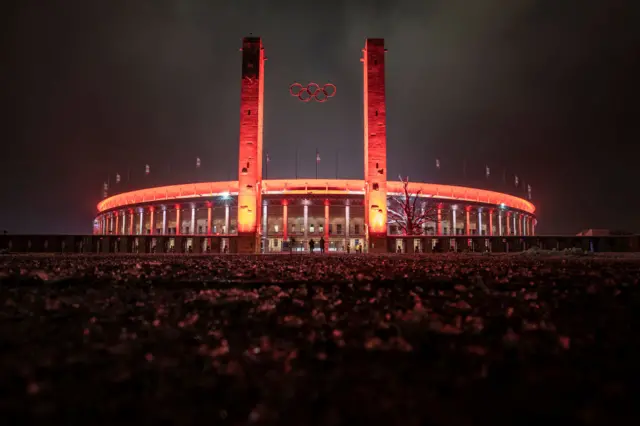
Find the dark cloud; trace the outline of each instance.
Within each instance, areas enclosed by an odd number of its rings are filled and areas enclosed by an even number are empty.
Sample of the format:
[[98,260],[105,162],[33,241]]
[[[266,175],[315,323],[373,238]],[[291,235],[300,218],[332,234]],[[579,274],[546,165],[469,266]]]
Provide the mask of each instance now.
[[[73,0],[60,4],[24,0],[5,9],[6,68],[2,74],[5,140],[0,161],[0,227],[15,232],[88,232],[104,178],[131,167],[138,181],[145,163],[152,164],[152,183],[159,182],[171,161],[175,182],[193,178],[192,165],[196,156],[203,158],[203,178],[227,179],[236,175],[241,37],[252,33],[263,37],[267,53],[265,120],[265,149],[271,153],[270,177],[293,177],[297,149],[301,175],[313,176],[315,148],[322,152],[321,176],[334,177],[336,153],[340,155],[340,177],[362,176],[362,109],[360,53],[366,37],[385,37],[389,51],[387,58],[389,175],[407,174],[414,180],[434,180],[432,162],[439,156],[455,181],[464,158],[477,169],[488,163],[497,171],[506,166],[533,186],[543,232],[571,232],[588,226],[638,229],[635,167],[639,126],[633,111],[638,92],[639,7],[635,1],[575,1],[496,0],[299,2],[275,1],[90,2]],[[339,94],[327,104],[300,104],[289,96],[287,87],[294,81],[334,82]]]

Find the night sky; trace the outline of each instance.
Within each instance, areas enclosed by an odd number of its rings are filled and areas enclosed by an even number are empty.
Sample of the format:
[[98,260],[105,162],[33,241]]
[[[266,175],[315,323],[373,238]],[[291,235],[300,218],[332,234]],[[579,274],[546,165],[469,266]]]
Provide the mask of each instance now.
[[[514,192],[513,174],[532,187],[534,202],[538,207],[540,233],[574,233],[585,228],[613,228],[640,232],[639,162],[640,122],[637,111],[640,64],[640,9],[638,0],[478,0],[258,1],[254,0],[106,1],[68,0],[58,2],[21,0],[3,6],[3,55],[0,76],[4,128],[0,166],[0,228],[12,233],[89,233],[104,181],[111,175],[111,189],[116,191],[115,174],[121,173],[126,189],[127,169],[131,169],[130,187],[201,180],[237,179],[241,53],[241,38],[250,34],[263,38],[268,59],[266,66],[264,149],[270,153],[269,178],[295,177],[295,149],[299,151],[299,175],[314,177],[316,147],[321,153],[320,177],[335,178],[337,154],[340,178],[362,178],[363,172],[361,51],[366,37],[385,37],[387,49],[388,176],[408,175],[411,180],[474,184]],[[287,89],[294,81],[336,84],[337,96],[324,104],[304,104],[291,97]],[[492,167],[490,180],[483,179],[485,163]],[[143,177],[144,164],[151,164],[151,176]],[[196,156],[203,161],[198,176],[195,170]],[[442,162],[440,173],[434,167],[436,157]]]

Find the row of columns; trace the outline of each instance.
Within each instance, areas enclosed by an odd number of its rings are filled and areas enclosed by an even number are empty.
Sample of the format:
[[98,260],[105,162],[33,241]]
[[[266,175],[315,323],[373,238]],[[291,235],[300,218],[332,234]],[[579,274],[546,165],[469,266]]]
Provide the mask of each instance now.
[[[524,213],[501,209],[466,206],[464,209],[464,235],[471,235],[471,212],[476,208],[478,217],[477,225],[478,235],[483,235],[494,236],[494,216],[498,218],[497,236],[509,235],[528,236],[535,235],[535,231],[536,221],[534,217]],[[444,235],[443,228],[443,215],[444,205],[441,204],[437,206],[436,219],[436,235],[440,236]],[[457,213],[459,210],[455,207],[449,208],[452,228],[452,235],[456,235],[457,225]],[[486,209],[488,217],[487,233],[482,233],[483,218]]]
[[[536,221],[534,217],[523,213],[501,209],[466,206],[463,211],[464,217],[464,235],[471,235],[471,212],[476,208],[478,217],[477,226],[479,236],[482,231],[483,219],[486,210],[488,218],[487,232],[481,235],[494,236],[494,216],[498,219],[497,235],[517,235],[526,236],[535,235]],[[155,208],[152,206],[138,209],[139,219],[137,232],[134,232],[134,210],[130,208],[128,221],[125,211],[107,213],[101,216],[99,233],[124,234],[128,224],[128,235],[143,234],[144,230],[144,218],[145,210],[149,210],[150,220],[150,233],[154,235],[156,227]],[[438,236],[444,235],[443,223],[444,205],[437,205],[435,229]],[[283,231],[283,240],[288,241],[288,200],[284,199],[282,203]],[[328,241],[329,235],[329,200],[324,200],[324,228],[325,240]],[[267,234],[268,203],[265,201],[263,205],[262,220],[262,237],[266,240]],[[212,203],[207,203],[207,221],[206,234],[212,234]],[[345,206],[345,238],[349,239],[350,211],[350,206],[347,202]],[[306,202],[303,206],[304,240],[308,237],[308,206]],[[456,234],[458,208],[449,208],[453,234]],[[181,206],[176,204],[176,236],[181,234]],[[162,210],[162,221],[161,234],[167,234],[167,208]],[[195,235],[196,221],[196,208],[192,205],[191,212],[191,231]],[[225,229],[228,233],[230,217],[229,205],[225,204]]]
[[[148,211],[150,222],[150,234],[156,234],[156,209],[153,205],[145,208],[141,207],[137,209],[138,221],[137,225],[134,230],[136,212],[134,209],[124,210],[113,212],[103,214],[99,220],[99,234],[132,235],[140,235],[144,234],[145,216],[145,212]],[[212,203],[207,203],[207,219],[206,234],[212,234]],[[178,203],[175,207],[176,217],[176,235],[181,235],[181,207]],[[162,208],[162,224],[160,234],[164,235],[168,234],[167,208]],[[196,207],[192,205],[191,209],[190,226],[191,234],[195,234],[196,224]],[[229,204],[225,204],[225,231],[228,232],[230,221],[230,208]]]
[[[288,200],[283,200],[282,204],[283,230],[283,239],[287,241],[288,235],[288,228],[286,225],[288,222]],[[330,214],[329,212],[330,204],[329,200],[324,200],[324,235],[325,239],[329,239],[329,226]],[[308,220],[308,204],[303,204],[303,217],[304,237],[307,238]],[[345,235],[348,239],[349,233],[350,207],[347,203],[345,207]],[[264,225],[262,229],[266,229],[267,204],[266,201],[263,205],[263,221]],[[266,231],[262,233],[266,236]]]
[[[323,231],[325,243],[325,249],[328,249],[329,239],[330,203],[328,199],[324,199],[324,220]],[[283,241],[288,241],[288,200],[284,199],[281,204],[282,204],[283,231]],[[263,203],[263,217],[262,236],[263,240],[266,240],[268,236],[267,227],[268,204],[265,200]],[[306,240],[308,236],[308,203],[303,204],[303,224],[304,240]],[[349,239],[349,226],[350,212],[349,203],[345,207],[345,238]],[[266,249],[266,244],[263,245]]]

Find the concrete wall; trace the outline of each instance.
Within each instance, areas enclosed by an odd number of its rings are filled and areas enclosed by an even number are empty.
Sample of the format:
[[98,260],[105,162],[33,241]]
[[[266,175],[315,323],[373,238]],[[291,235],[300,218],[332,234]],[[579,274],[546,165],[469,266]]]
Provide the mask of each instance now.
[[[0,235],[0,252],[19,253],[199,253],[223,253],[226,239],[229,248],[228,253],[244,253],[257,250],[255,241],[235,236],[226,237],[216,236],[112,236],[90,235]],[[372,252],[397,252],[397,247],[401,247],[403,253],[422,253],[458,251],[463,252],[491,252],[498,253],[523,251],[535,247],[548,250],[562,250],[576,248],[596,252],[640,252],[640,235],[633,236],[607,236],[601,237],[579,236],[481,237],[440,237],[424,236],[400,237],[392,236],[386,237],[386,248],[384,244],[384,238],[376,240]]]

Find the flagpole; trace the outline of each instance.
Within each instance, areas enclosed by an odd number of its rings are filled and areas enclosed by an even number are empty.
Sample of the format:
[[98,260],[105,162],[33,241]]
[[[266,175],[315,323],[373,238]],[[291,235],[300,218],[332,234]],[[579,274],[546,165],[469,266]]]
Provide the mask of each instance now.
[[315,178],[318,179],[318,151],[316,148],[316,159],[315,164],[316,162],[315,171]]
[[339,149],[337,149],[336,154],[336,179],[338,179],[338,175],[339,161]]
[[295,176],[297,180],[298,178],[298,147],[296,147],[295,165]]

